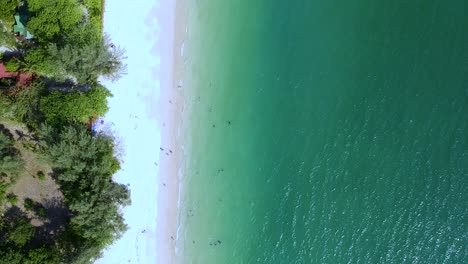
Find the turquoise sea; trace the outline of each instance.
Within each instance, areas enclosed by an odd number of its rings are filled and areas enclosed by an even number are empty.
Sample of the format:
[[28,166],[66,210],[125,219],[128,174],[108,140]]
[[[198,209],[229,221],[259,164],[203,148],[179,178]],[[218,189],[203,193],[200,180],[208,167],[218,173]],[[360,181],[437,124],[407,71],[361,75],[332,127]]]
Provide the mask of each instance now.
[[187,8],[186,17],[188,28],[184,79],[189,113],[185,138],[188,157],[184,170],[185,193],[182,202],[179,263],[221,264],[261,263],[468,263],[468,2],[464,0],[355,0],[240,0],[232,1],[210,0],[188,0],[183,2]]

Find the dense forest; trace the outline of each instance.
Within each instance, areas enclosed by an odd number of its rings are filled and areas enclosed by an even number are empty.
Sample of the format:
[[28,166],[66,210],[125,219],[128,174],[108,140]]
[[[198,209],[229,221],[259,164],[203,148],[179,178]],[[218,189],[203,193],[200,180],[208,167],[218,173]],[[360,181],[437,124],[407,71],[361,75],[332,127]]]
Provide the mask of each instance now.
[[124,51],[114,44],[103,32],[102,24],[103,0],[2,0],[0,7],[0,264],[32,263],[91,263],[100,257],[104,248],[121,236],[127,230],[120,209],[130,203],[130,193],[126,186],[114,182],[112,177],[121,167],[115,152],[116,147],[113,135],[95,132],[91,128],[96,118],[105,114],[108,109],[106,100],[113,94],[98,81],[104,79],[115,81],[126,73]]

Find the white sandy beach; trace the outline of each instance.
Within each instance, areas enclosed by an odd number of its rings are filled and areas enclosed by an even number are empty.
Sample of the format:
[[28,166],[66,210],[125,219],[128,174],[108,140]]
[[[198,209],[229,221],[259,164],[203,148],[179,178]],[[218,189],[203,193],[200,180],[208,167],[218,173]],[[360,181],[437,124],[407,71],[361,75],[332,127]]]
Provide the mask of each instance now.
[[123,209],[124,217],[129,229],[123,236],[105,251],[103,258],[95,263],[162,263],[167,264],[175,262],[175,250],[177,222],[177,204],[179,187],[178,176],[181,157],[181,145],[177,140],[177,128],[180,123],[182,100],[173,80],[175,7],[175,0],[136,0],[129,2],[121,1],[106,1],[104,20],[104,31],[109,34],[115,44],[126,49],[128,74],[115,83],[103,82],[115,96],[109,100],[110,111],[104,118],[104,126],[110,127],[123,143],[125,154],[122,158],[122,170],[115,175],[115,180],[121,183],[128,184],[131,192],[132,204]]

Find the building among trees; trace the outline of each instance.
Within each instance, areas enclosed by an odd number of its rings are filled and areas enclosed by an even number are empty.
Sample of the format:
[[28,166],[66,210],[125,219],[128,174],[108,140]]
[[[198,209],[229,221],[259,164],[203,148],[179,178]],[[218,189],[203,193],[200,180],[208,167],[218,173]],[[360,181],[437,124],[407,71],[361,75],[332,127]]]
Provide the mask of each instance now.
[[26,39],[30,39],[33,38],[33,35],[26,29],[25,22],[27,19],[26,15],[19,13],[18,12],[15,16],[15,24],[13,27],[13,31],[17,37]]

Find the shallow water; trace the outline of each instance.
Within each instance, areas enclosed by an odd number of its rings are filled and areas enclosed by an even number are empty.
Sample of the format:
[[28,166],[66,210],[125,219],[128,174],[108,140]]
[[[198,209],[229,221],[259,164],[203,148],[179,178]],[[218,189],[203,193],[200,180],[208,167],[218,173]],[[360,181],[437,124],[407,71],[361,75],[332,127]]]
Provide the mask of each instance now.
[[179,242],[181,263],[462,263],[468,261],[468,110],[468,15],[466,1],[364,1],[287,1],[259,0],[218,1],[200,0],[189,2],[186,71],[185,78],[190,130],[185,137],[190,144],[183,184],[186,190],[182,205],[182,227]]

